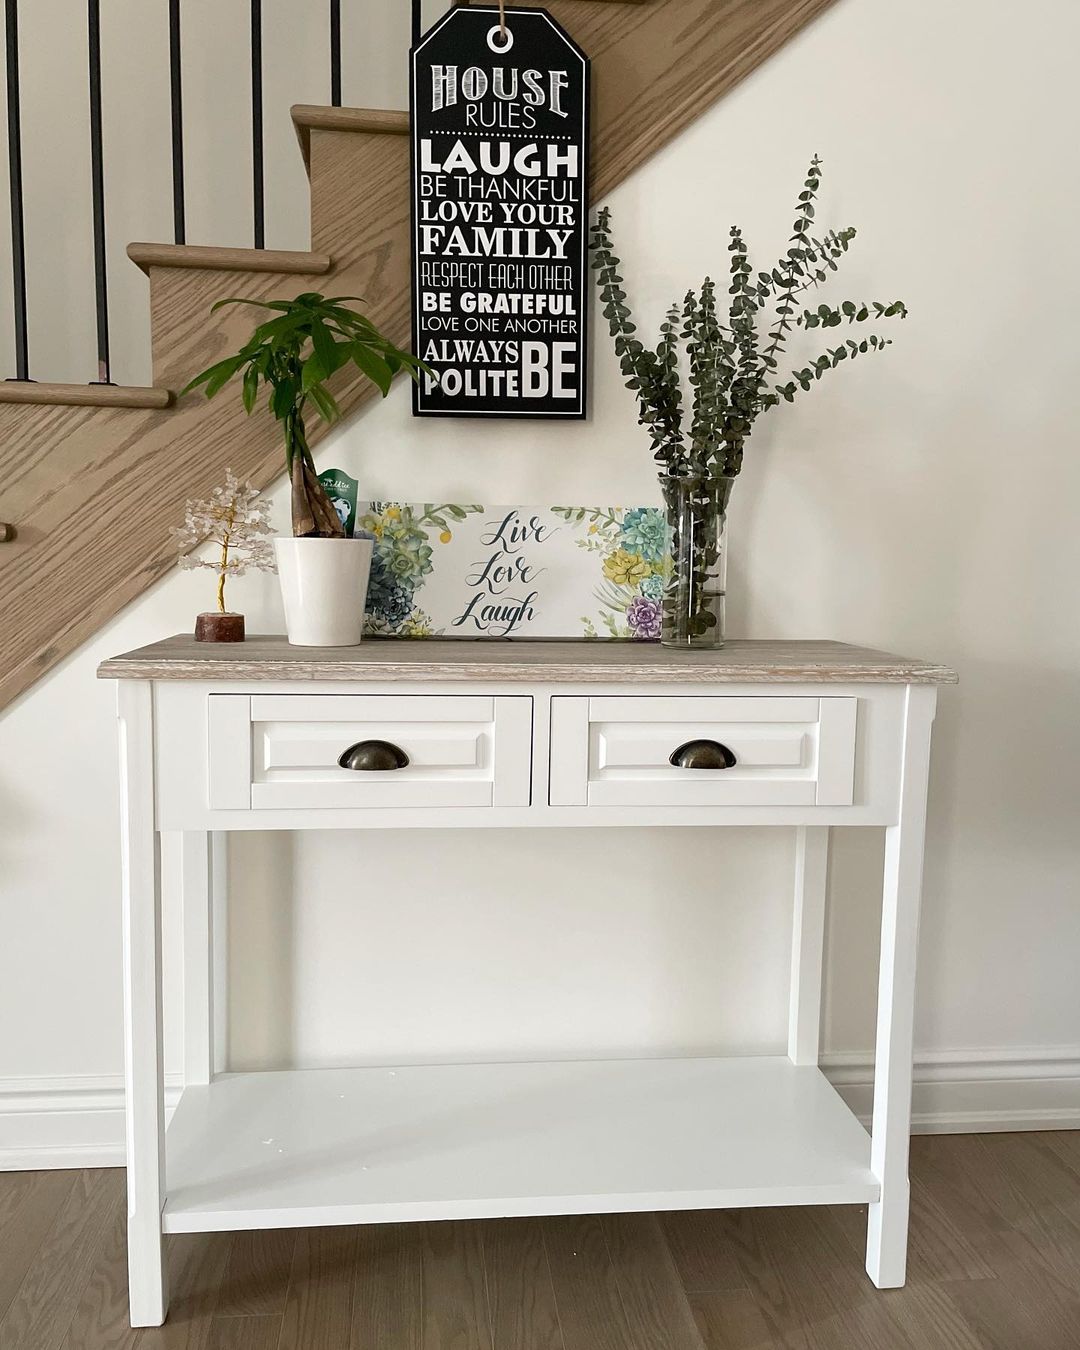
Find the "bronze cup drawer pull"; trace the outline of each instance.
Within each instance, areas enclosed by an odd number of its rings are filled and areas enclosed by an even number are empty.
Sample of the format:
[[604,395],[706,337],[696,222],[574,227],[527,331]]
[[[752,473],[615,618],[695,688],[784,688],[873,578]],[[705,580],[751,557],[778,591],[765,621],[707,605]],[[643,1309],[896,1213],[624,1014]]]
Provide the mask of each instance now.
[[699,739],[686,742],[673,751],[669,758],[671,766],[699,770],[723,770],[734,766],[737,762],[735,754],[726,746],[721,743],[705,739]]
[[387,741],[374,739],[360,742],[346,749],[338,759],[339,766],[346,769],[358,771],[386,771],[404,768],[409,764],[409,757],[401,748]]

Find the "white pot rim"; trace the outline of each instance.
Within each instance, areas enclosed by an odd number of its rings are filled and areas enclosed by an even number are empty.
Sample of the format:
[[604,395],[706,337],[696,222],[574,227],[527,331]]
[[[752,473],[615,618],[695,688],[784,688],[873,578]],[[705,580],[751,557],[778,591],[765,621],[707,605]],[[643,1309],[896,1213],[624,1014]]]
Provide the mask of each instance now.
[[370,544],[374,541],[363,537],[330,537],[279,535],[274,537],[274,544],[313,545]]

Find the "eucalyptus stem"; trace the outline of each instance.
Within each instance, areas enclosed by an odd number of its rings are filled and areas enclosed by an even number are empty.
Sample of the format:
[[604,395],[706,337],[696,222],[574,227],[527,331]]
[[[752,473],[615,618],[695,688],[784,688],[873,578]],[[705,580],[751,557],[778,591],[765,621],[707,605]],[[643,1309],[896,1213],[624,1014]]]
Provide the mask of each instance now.
[[[890,345],[890,340],[875,334],[861,339],[849,338],[794,371],[788,383],[775,382],[778,360],[795,332],[907,316],[903,302],[844,302],[798,313],[794,296],[821,283],[837,266],[855,236],[854,227],[827,231],[821,239],[811,234],[822,175],[822,160],[813,156],[796,203],[794,223],[786,251],[771,270],[753,273],[740,228],[731,228],[729,304],[726,323],[717,314],[714,283],[710,277],[665,314],[655,349],[640,340],[624,286],[621,263],[612,245],[610,209],[602,209],[592,227],[590,245],[603,308],[621,370],[638,403],[639,421],[648,431],[662,473],[736,476],[741,469],[744,445],[760,415],[783,399],[787,402],[843,362]],[[679,343],[685,353],[692,396],[689,452],[684,432]]]

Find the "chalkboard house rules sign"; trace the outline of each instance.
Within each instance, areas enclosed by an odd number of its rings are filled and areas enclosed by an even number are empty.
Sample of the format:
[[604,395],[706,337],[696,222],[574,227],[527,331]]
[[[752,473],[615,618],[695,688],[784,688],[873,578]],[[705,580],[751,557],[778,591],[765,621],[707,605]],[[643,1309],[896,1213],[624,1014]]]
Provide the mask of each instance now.
[[413,389],[416,415],[582,418],[586,413],[585,312],[589,62],[563,29],[542,9],[506,8],[504,31],[497,6],[460,6],[453,9],[422,38],[412,52],[411,79],[413,262],[413,351],[433,370]]

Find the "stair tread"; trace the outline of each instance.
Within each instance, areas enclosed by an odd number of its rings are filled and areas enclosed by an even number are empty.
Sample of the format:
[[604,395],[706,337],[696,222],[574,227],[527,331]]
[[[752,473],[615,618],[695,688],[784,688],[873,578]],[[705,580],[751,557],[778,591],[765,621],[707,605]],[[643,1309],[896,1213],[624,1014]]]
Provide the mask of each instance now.
[[329,254],[299,251],[133,242],[127,248],[128,257],[147,274],[152,266],[299,274],[323,274],[330,270],[332,263]]
[[11,380],[0,382],[0,404],[21,404],[111,407],[142,409],[165,409],[174,402],[174,393],[167,388],[94,384],[75,384]]
[[[588,3],[609,3],[640,4],[647,3],[649,0],[584,0]],[[469,5],[472,0],[457,0],[458,4]],[[483,8],[484,4],[478,3],[475,8]],[[496,7],[489,3],[487,7],[492,8]]]

